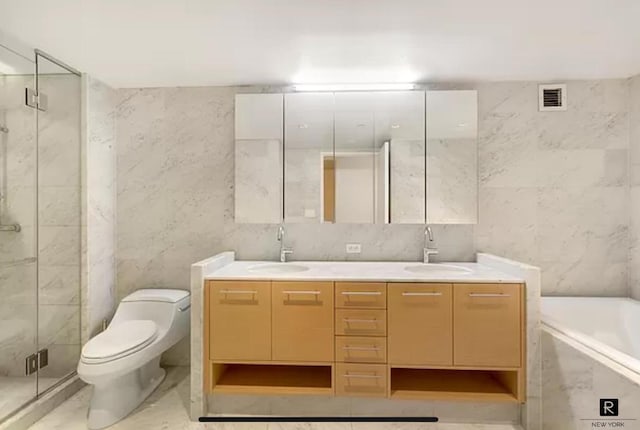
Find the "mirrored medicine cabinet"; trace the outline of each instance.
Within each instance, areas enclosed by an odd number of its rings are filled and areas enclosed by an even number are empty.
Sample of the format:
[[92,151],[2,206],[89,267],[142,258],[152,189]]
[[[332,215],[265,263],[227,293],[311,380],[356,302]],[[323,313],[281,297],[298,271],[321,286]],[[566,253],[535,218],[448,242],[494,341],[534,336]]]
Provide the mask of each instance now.
[[268,94],[237,94],[235,108],[235,221],[239,223],[332,223],[390,224],[477,224],[477,92],[470,90],[443,91],[335,92]]

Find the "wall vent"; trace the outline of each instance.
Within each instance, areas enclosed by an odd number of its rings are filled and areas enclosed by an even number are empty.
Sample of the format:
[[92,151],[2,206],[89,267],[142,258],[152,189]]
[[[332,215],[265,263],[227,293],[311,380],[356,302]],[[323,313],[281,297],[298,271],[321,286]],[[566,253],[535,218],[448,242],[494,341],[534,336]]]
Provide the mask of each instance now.
[[567,111],[567,93],[565,84],[543,84],[539,86],[539,111]]

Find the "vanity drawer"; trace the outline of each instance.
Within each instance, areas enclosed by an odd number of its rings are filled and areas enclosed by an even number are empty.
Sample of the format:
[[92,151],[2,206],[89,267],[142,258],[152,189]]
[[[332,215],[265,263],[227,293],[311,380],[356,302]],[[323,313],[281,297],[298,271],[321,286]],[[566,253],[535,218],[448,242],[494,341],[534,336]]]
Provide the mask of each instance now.
[[335,362],[368,363],[386,363],[387,350],[386,345],[387,337],[369,337],[347,336],[335,336]]
[[336,363],[336,395],[349,396],[376,397],[386,397],[387,393],[387,377],[388,373],[387,366],[383,364],[364,364]]
[[520,367],[522,363],[521,357],[523,321],[521,297],[522,291],[522,284],[454,284],[454,364],[460,366]]
[[209,285],[209,339],[210,357],[214,360],[236,360],[259,361],[271,360],[271,282],[235,281],[211,281]]
[[341,309],[336,309],[335,314],[335,335],[370,336],[386,336],[386,310]]
[[383,309],[387,308],[386,289],[386,283],[346,282],[336,282],[335,287],[335,302],[337,308],[360,308]]

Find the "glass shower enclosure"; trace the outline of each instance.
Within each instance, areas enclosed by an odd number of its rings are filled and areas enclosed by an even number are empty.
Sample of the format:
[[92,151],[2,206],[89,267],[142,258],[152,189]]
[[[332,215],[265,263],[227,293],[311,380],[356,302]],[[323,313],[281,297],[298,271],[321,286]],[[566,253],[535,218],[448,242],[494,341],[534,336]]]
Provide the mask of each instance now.
[[81,78],[76,71],[36,49],[30,57],[0,44],[0,422],[74,374],[80,353],[81,217]]

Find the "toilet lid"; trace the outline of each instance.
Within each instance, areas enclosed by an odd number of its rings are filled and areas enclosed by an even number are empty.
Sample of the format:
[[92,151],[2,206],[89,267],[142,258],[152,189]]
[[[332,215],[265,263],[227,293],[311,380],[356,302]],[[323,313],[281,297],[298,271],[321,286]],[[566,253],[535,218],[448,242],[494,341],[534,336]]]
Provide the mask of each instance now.
[[148,320],[129,320],[115,325],[109,326],[106,330],[90,340],[85,345],[82,350],[82,357],[91,360],[102,360],[110,358],[117,358],[128,355],[143,348],[155,340],[157,336],[157,327],[154,321]]

